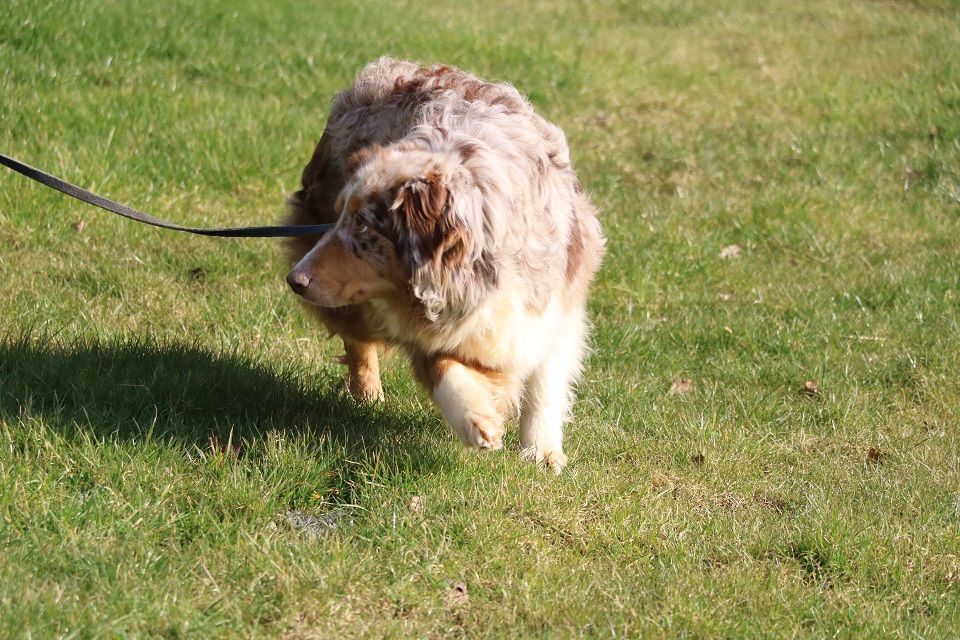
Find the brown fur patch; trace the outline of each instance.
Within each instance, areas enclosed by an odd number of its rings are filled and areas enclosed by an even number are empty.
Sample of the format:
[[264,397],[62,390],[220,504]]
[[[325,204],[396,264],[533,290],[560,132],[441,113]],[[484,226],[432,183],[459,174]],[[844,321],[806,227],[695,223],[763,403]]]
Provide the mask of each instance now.
[[448,354],[434,354],[430,355],[418,354],[412,358],[415,375],[424,387],[430,390],[434,389],[440,382],[448,370],[455,365],[460,365],[483,377],[491,387],[502,387],[507,386],[511,378],[502,371],[485,366],[478,362],[461,358]]
[[393,207],[401,216],[410,231],[424,237],[434,234],[436,225],[442,215],[447,202],[448,193],[439,174],[433,173],[405,185],[399,189]]
[[345,168],[348,174],[353,174],[363,165],[374,159],[382,150],[382,145],[375,144],[360,149],[349,156],[345,164]]
[[515,91],[509,94],[504,93],[502,87],[467,76],[458,70],[446,65],[436,65],[419,69],[410,76],[400,76],[394,81],[393,92],[395,96],[414,97],[419,100],[427,100],[430,95],[448,91],[454,92],[468,102],[478,101],[493,105],[502,105],[509,112],[519,113],[525,108],[522,100]]
[[485,366],[475,361],[461,361],[465,366],[484,376],[491,385],[498,387],[506,386],[511,382],[511,378],[504,372],[500,370]]
[[[462,247],[463,236],[447,216],[449,194],[439,174],[433,173],[421,179],[414,180],[399,188],[391,208],[395,211],[393,236],[408,276],[425,264],[451,264],[453,260],[462,258],[464,251]],[[446,253],[451,254],[445,258]]]
[[449,368],[457,362],[451,358],[443,356],[429,356],[422,354],[417,354],[412,359],[413,366],[416,377],[426,389],[431,390],[437,387]]
[[471,159],[478,153],[479,145],[475,143],[466,141],[461,141],[457,146],[457,150],[459,153],[460,157],[463,162],[469,161]]
[[[334,206],[334,202],[343,186],[344,179],[332,155],[331,137],[325,132],[301,176],[301,189],[294,193],[289,200],[291,212],[286,224],[303,225],[335,222],[339,216]],[[290,261],[293,265],[302,258],[319,240],[319,236],[305,236],[285,240]]]
[[346,211],[349,215],[353,216],[357,215],[361,208],[364,202],[363,198],[355,195],[350,198],[346,204]]

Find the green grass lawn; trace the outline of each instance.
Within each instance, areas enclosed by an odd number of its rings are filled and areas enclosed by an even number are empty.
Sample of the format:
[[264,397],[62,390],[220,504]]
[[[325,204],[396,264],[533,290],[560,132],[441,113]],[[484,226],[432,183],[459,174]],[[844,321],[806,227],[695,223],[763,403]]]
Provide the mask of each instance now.
[[[196,1],[147,2],[6,0],[0,12],[0,150],[152,213],[192,225],[262,224],[278,220],[323,128],[330,99],[367,62],[383,54],[455,64],[491,79],[511,81],[567,133],[580,178],[601,210],[610,252],[592,294],[595,340],[566,442],[572,466],[558,478],[519,460],[515,426],[499,454],[467,451],[451,436],[399,357],[385,366],[386,403],[357,408],[345,393],[338,350],[286,290],[283,254],[276,240],[211,240],[147,228],[83,205],[3,170],[0,176],[0,637],[845,637],[956,638],[960,627],[960,4],[949,0],[871,1],[630,0],[451,3]],[[319,535],[293,525],[310,517],[337,524]],[[678,377],[693,381],[688,393],[669,392]]]

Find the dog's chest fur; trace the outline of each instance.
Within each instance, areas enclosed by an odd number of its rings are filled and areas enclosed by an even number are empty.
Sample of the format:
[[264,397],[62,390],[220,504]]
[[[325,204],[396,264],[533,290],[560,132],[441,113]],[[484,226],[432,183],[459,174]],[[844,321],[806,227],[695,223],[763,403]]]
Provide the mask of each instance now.
[[565,314],[561,300],[555,297],[543,310],[531,310],[525,305],[521,296],[507,289],[501,289],[472,314],[453,323],[428,323],[384,300],[373,300],[364,304],[365,315],[379,338],[389,343],[402,345],[409,350],[424,353],[444,353],[497,370],[514,372],[522,376],[540,361],[546,345],[555,333]]

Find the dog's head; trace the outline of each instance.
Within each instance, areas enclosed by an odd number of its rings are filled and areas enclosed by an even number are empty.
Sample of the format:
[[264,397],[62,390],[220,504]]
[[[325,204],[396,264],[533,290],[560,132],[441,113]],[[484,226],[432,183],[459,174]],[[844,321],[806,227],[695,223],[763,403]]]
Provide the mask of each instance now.
[[482,198],[471,176],[457,156],[448,153],[416,149],[370,148],[353,155],[347,167],[350,177],[335,204],[339,218],[336,226],[307,253],[286,277],[292,289],[310,302],[328,307],[362,303],[376,298],[411,299],[421,306],[429,321],[466,314],[497,276],[484,246],[484,219]]

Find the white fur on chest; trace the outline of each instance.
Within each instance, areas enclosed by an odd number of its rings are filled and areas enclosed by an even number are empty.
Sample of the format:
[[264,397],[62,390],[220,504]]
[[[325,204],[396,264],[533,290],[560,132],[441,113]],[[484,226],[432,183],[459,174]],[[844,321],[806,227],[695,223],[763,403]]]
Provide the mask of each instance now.
[[478,310],[453,326],[447,326],[437,331],[415,331],[405,315],[394,311],[384,302],[375,300],[369,303],[386,338],[413,346],[426,353],[445,353],[495,369],[525,375],[541,362],[552,347],[566,318],[561,304],[555,295],[543,311],[533,311],[528,309],[519,295],[500,289]]

